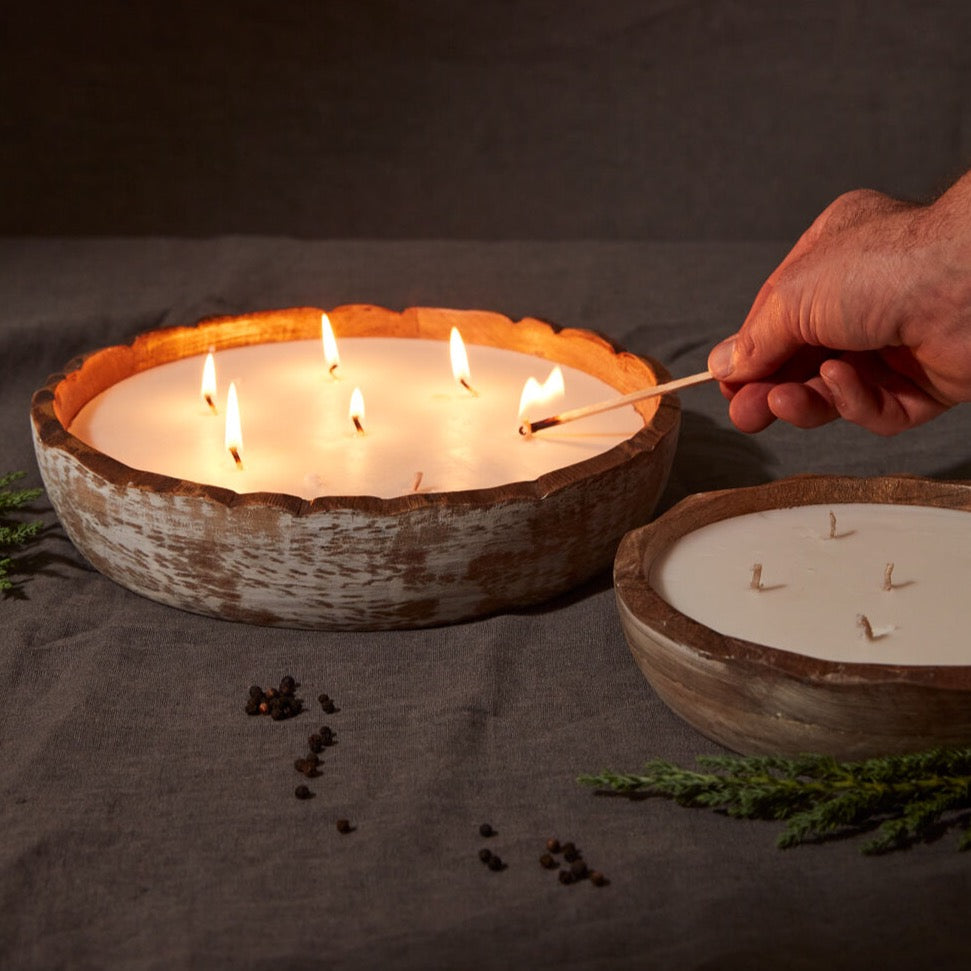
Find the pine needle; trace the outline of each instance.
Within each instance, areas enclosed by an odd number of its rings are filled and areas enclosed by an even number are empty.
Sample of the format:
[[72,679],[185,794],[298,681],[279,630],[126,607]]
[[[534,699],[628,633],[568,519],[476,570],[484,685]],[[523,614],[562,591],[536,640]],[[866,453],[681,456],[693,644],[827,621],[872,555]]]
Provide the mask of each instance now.
[[[8,513],[19,511],[43,494],[41,488],[14,490],[6,488],[12,483],[25,476],[26,472],[10,472],[0,476],[0,551],[16,547],[23,547],[38,535],[43,527],[43,522],[18,522],[9,520]],[[0,592],[11,590],[15,585],[9,576],[14,566],[13,558],[9,556],[0,556]]]
[[579,777],[580,783],[623,794],[656,796],[673,800],[682,806],[713,809],[735,818],[781,820],[787,823],[777,842],[780,848],[876,831],[862,847],[864,854],[884,853],[927,840],[950,826],[963,826],[957,848],[971,849],[971,830],[961,812],[971,810],[971,748],[937,749],[925,752],[845,762],[826,756],[703,756],[696,759],[700,772],[660,760],[649,761],[640,774],[608,771]]

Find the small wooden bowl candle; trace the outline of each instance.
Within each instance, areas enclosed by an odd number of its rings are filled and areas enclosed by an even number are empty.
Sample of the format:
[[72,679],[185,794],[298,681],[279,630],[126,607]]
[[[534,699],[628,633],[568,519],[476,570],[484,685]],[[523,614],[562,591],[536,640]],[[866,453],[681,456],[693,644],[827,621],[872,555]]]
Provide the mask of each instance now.
[[[346,404],[341,419],[349,437],[361,431],[361,452],[344,442],[344,459],[311,467],[309,491],[246,487],[287,462],[262,459],[242,446],[233,452],[239,472],[219,443],[218,483],[126,464],[76,436],[71,425],[97,397],[162,366],[194,357],[200,373],[206,351],[215,348],[217,362],[253,345],[279,351],[283,342],[321,341],[321,310],[302,308],[217,319],[141,335],[129,345],[106,348],[73,362],[33,396],[32,421],[37,457],[47,491],[69,537],[97,570],[140,595],[190,611],[257,624],[324,629],[376,629],[439,625],[538,602],[569,589],[608,565],[624,532],[648,520],[667,480],[681,419],[677,399],[669,396],[635,406],[630,434],[597,435],[575,429],[545,442],[521,440],[515,400],[508,405],[508,447],[570,456],[538,476],[469,488],[479,442],[463,440],[462,411],[488,401],[488,388],[472,403],[473,386],[425,396],[457,443],[437,472],[410,458],[390,494],[347,494],[329,484],[343,465],[348,476],[367,468],[365,451],[383,435],[394,446],[394,410],[349,424]],[[421,343],[446,352],[451,329],[458,325],[473,357],[501,353],[530,355],[539,370],[554,361],[623,394],[668,378],[657,363],[618,351],[592,332],[555,329],[535,319],[514,322],[496,313],[415,308],[399,313],[372,306],[345,306],[329,312],[339,340],[400,338],[405,358]],[[221,425],[193,391],[193,434],[173,433],[156,448],[188,452]],[[244,440],[253,409],[253,379],[245,379],[239,390]],[[286,410],[275,418],[281,437],[286,430]],[[352,392],[348,379],[338,393]],[[330,381],[321,361],[322,381]]]
[[967,587],[971,570],[971,483],[949,483],[909,477],[857,478],[802,475],[758,487],[694,495],[622,540],[615,559],[615,588],[623,627],[634,659],[654,689],[670,708],[711,739],[744,754],[824,753],[843,758],[910,752],[936,746],[971,743],[971,605]]

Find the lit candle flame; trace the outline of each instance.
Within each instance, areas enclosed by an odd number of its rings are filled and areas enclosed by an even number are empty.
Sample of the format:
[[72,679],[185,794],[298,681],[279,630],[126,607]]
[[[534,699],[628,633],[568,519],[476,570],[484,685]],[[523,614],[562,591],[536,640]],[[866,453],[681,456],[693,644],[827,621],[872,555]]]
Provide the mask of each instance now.
[[524,385],[519,407],[519,416],[521,420],[528,420],[530,410],[537,406],[542,406],[544,410],[553,399],[564,396],[565,388],[563,373],[558,364],[551,371],[542,385],[533,377],[528,378]]
[[360,388],[355,387],[350,398],[349,415],[350,419],[353,423],[358,435],[365,435],[364,422],[365,412],[363,395]]
[[321,331],[323,351],[329,375],[336,379],[340,365],[340,360],[336,341],[332,326],[327,313],[321,313]]
[[469,362],[464,342],[457,328],[453,326],[450,333],[450,353],[453,375],[456,381],[467,391],[474,396],[478,396],[478,392],[471,385]]
[[209,351],[205,360],[201,385],[201,397],[215,415],[217,408],[215,402],[217,394],[217,388],[214,359],[213,351]]
[[232,456],[238,469],[242,469],[241,453],[242,449],[242,436],[239,409],[235,382],[232,382],[229,387],[227,402],[225,430],[225,448]]

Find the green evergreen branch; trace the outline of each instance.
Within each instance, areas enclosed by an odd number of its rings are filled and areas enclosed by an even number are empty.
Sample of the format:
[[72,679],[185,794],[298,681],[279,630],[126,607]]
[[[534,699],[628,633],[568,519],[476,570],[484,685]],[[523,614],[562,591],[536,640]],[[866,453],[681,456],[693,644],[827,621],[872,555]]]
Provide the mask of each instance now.
[[[25,476],[26,472],[10,472],[0,476],[0,550],[23,547],[38,535],[44,526],[41,521],[27,522],[8,521],[7,514],[11,511],[19,511],[43,494],[40,488],[15,490],[6,488],[12,483]],[[13,566],[13,559],[9,556],[0,556],[0,591],[4,592],[13,588],[14,584],[9,575]]]
[[[656,796],[670,799],[683,806],[710,808],[735,818],[783,820],[787,823],[777,842],[781,848],[875,829],[875,835],[861,847],[865,854],[881,853],[915,844],[943,828],[960,822],[956,815],[971,808],[971,747],[843,762],[828,756],[808,755],[791,758],[776,756],[699,756],[698,768],[712,771],[693,771],[659,759],[648,762],[641,773],[620,773],[609,771],[580,777],[580,783],[628,795]],[[966,826],[959,840],[959,849],[971,849],[971,827]]]

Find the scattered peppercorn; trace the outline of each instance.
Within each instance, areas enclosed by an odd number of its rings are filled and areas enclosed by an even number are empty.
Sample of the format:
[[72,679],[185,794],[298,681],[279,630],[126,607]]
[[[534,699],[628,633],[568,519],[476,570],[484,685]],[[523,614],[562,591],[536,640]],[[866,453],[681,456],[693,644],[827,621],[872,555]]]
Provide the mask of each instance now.
[[567,862],[571,863],[579,859],[581,855],[580,853],[572,842],[569,842],[563,845],[563,852],[564,858]]
[[353,828],[349,820],[343,818],[336,820],[336,827],[338,832],[342,834],[347,834],[352,832]]
[[319,760],[316,761],[312,758],[298,758],[294,763],[294,769],[309,778],[317,777],[320,774],[318,770]]
[[581,859],[577,859],[570,864],[570,871],[577,880],[585,878],[588,874],[586,863]]
[[501,859],[498,855],[492,854],[487,864],[490,870],[498,872],[505,868]]
[[547,839],[546,847],[549,852],[556,854],[561,852],[561,846],[558,839],[554,838]]
[[308,738],[308,748],[313,753],[318,753],[322,751],[324,747],[324,743],[322,737],[318,734],[311,734]]
[[249,691],[249,697],[258,700],[262,698],[263,694],[262,688],[258,685],[255,684],[250,686]]
[[600,887],[607,885],[609,882],[604,874],[600,871],[594,870],[589,875],[589,879],[595,886]]
[[324,713],[329,714],[336,713],[337,709],[335,704],[328,694],[323,693],[318,696],[318,700]]
[[294,789],[294,794],[297,799],[304,800],[312,798],[313,794],[309,788],[305,785],[299,785]]
[[559,881],[563,884],[571,884],[575,882],[575,878],[570,870],[561,870],[558,875]]
[[479,834],[484,838],[489,838],[497,833],[489,823],[482,823],[479,828]]
[[295,691],[297,684],[293,676],[287,675],[280,681],[279,692],[283,695],[293,695]]
[[335,736],[333,731],[329,726],[325,725],[319,729],[319,735],[324,746],[329,746],[333,744]]
[[481,848],[478,853],[479,858],[482,862],[487,864],[492,857],[492,852],[487,848]]
[[545,853],[540,856],[539,861],[541,866],[546,869],[556,869],[559,865],[550,853]]

